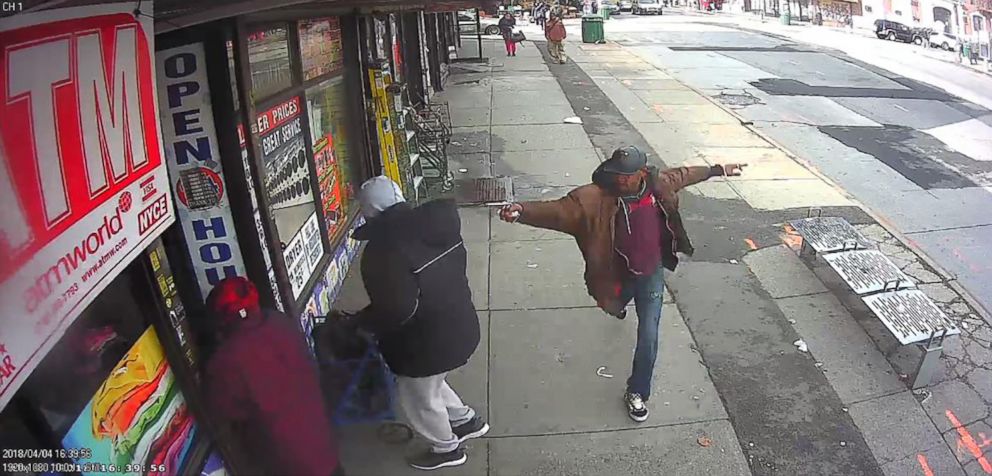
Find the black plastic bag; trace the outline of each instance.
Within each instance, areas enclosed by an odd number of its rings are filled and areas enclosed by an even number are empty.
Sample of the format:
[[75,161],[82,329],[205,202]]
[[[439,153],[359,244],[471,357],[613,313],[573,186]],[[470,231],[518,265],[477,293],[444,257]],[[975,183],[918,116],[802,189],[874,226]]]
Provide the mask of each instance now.
[[368,351],[369,341],[367,337],[360,332],[356,315],[335,311],[326,317],[325,323],[317,326],[314,331],[314,338],[317,356],[321,361],[359,359]]

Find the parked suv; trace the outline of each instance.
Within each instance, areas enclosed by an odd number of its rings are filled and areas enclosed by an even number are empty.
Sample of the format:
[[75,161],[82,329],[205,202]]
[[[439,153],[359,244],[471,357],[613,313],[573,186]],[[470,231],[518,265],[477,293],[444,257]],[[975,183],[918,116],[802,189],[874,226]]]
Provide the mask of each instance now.
[[663,14],[661,0],[634,0],[633,11],[634,15],[647,14],[659,14],[657,15]]
[[960,40],[953,34],[941,32],[934,32],[929,37],[930,47],[938,47],[945,50],[952,51],[957,51]]
[[922,38],[921,34],[913,29],[901,23],[889,20],[885,20],[879,19],[874,22],[876,36],[880,39],[887,39],[891,41],[898,41],[908,43],[914,42],[918,38]]

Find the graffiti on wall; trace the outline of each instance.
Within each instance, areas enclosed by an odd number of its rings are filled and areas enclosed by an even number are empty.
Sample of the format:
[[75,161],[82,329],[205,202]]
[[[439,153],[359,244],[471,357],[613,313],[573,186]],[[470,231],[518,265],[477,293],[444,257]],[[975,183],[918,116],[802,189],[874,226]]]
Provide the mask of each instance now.
[[851,22],[850,7],[848,3],[840,2],[821,2],[820,5],[822,15],[825,22],[832,22],[841,25],[847,25]]

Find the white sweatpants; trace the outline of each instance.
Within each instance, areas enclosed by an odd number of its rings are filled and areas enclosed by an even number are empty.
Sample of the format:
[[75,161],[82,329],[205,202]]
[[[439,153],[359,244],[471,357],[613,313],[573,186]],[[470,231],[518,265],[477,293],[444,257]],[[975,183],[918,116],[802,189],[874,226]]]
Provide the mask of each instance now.
[[397,391],[400,404],[407,419],[413,429],[431,443],[433,452],[446,453],[455,450],[458,446],[458,439],[452,431],[452,427],[458,426],[471,420],[475,415],[475,411],[466,405],[448,384],[445,379],[446,373],[426,377],[416,378],[397,376]]

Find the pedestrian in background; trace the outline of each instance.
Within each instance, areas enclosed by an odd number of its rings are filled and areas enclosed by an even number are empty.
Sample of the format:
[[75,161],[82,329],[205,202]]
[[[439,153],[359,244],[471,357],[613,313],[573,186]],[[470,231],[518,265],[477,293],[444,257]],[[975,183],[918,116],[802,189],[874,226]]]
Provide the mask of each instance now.
[[513,37],[513,30],[516,25],[516,20],[510,13],[506,13],[500,20],[498,24],[501,34],[504,40],[507,53],[507,56],[515,56],[516,52],[516,43]]
[[535,22],[541,27],[542,31],[544,30],[547,18],[547,13],[549,9],[549,5],[542,1],[540,2],[534,7],[533,14],[535,18]]
[[549,20],[545,31],[545,35],[548,41],[548,45],[549,53],[555,62],[562,64],[566,62],[564,50],[562,42],[566,37],[567,33],[564,25],[560,17],[553,14]]
[[362,279],[371,303],[358,314],[358,324],[376,334],[380,351],[389,367],[396,376],[398,399],[411,426],[432,445],[429,451],[411,457],[408,462],[414,469],[429,470],[464,464],[468,458],[460,445],[468,439],[483,436],[490,428],[473,409],[465,404],[445,380],[448,373],[466,364],[480,342],[480,326],[466,275],[467,255],[460,232],[460,220],[454,200],[437,200],[414,208],[405,202],[400,187],[388,177],[379,176],[366,181],[359,192],[360,209],[368,222],[354,232],[353,238],[368,242],[361,258]]
[[221,432],[227,435],[244,460],[239,469],[246,474],[289,474],[305,476],[343,475],[319,381],[317,366],[296,323],[285,314],[260,308],[258,290],[245,277],[230,277],[218,282],[208,296],[206,302],[217,344],[206,364],[204,381],[206,406]]
[[638,320],[636,344],[631,372],[623,398],[631,420],[645,422],[650,414],[647,407],[657,354],[664,285],[664,269],[675,270],[678,263],[677,251],[690,255],[694,251],[682,223],[678,208],[678,193],[681,189],[717,176],[740,175],[743,165],[734,164],[675,168],[662,171],[647,165],[646,155],[635,146],[619,148],[593,172],[591,184],[576,188],[559,200],[518,203],[505,206],[500,213],[501,219],[567,233],[575,238],[585,260],[585,279],[588,292],[605,312],[620,319],[625,319],[627,303],[634,300]]

